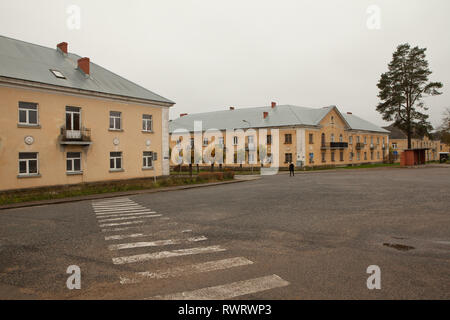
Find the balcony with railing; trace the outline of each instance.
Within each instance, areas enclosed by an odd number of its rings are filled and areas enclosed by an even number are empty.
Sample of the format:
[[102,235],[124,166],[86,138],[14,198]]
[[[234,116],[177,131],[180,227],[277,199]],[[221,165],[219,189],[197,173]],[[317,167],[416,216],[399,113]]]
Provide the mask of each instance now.
[[357,150],[360,150],[364,148],[365,144],[361,142],[357,142],[355,147],[356,147]]
[[61,128],[60,143],[62,145],[80,145],[87,146],[91,144],[92,144],[91,137],[91,130],[86,128],[83,128],[79,130],[69,130],[64,127]]
[[348,148],[348,143],[346,142],[322,142],[321,147],[322,150],[327,149],[343,149]]

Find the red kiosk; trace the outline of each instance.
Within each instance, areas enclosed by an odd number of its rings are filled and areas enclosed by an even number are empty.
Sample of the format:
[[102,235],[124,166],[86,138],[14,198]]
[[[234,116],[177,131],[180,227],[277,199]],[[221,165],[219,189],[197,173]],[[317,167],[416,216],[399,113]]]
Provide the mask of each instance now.
[[400,165],[403,166],[410,166],[421,165],[425,164],[426,160],[426,150],[428,150],[428,148],[417,148],[415,149],[406,149],[401,153],[400,160]]

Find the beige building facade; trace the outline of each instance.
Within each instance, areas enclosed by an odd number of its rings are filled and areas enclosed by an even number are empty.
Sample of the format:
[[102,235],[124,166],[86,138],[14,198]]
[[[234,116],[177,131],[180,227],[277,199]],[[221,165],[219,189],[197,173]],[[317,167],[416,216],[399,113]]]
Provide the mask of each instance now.
[[[388,154],[388,136],[389,132],[349,113],[344,115],[335,106],[318,109],[303,108],[287,105],[278,106],[273,103],[271,107],[240,109],[232,108],[228,111],[216,112],[194,115],[183,115],[169,124],[171,134],[170,145],[172,152],[177,154],[171,158],[171,166],[178,165],[181,157],[177,157],[187,143],[183,144],[183,139],[191,140],[190,149],[193,150],[195,137],[192,128],[192,123],[199,120],[204,126],[200,140],[203,153],[216,147],[225,149],[224,153],[229,152],[234,153],[234,164],[224,158],[223,166],[241,166],[241,162],[238,158],[239,153],[246,155],[241,167],[261,166],[260,150],[267,150],[263,153],[263,167],[271,166],[278,160],[278,167],[287,167],[292,162],[298,167],[341,166],[383,162]],[[206,131],[212,128],[218,129],[221,133],[222,138],[207,139]],[[244,137],[232,134],[233,130],[246,132]],[[223,124],[230,123],[230,128],[218,128],[222,119]],[[249,123],[247,127],[237,127],[242,122]],[[202,166],[210,165],[211,161],[203,161]],[[244,144],[239,144],[240,139],[245,139]],[[260,122],[255,127],[250,124]],[[214,162],[219,163],[216,158]]]
[[[66,86],[33,81],[38,75],[30,75],[31,80],[10,77],[7,70],[0,70],[0,109],[2,114],[0,120],[0,191],[50,186],[70,185],[84,183],[160,176],[169,174],[168,151],[168,109],[174,103],[163,98],[152,100],[150,93],[145,97],[146,90],[138,86],[139,94],[134,94],[131,82],[123,79],[96,65],[90,64],[90,69],[82,70],[83,65],[73,68],[64,65],[73,61],[68,54],[57,49],[38,47],[15,40],[14,43],[40,51],[41,55],[53,55],[51,59],[55,63],[50,67],[61,72],[66,82]],[[102,88],[101,81],[107,81],[130,86],[129,95]],[[90,85],[82,82],[97,82],[98,91],[85,90],[69,85],[72,77],[86,87]],[[41,71],[45,73],[44,77],[54,76],[46,65]]]

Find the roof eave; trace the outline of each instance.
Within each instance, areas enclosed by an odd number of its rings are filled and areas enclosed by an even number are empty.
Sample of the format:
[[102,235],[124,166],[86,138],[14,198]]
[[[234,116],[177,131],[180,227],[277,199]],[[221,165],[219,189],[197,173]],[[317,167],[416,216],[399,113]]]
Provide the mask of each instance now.
[[34,89],[55,91],[65,93],[78,94],[93,97],[110,99],[122,101],[156,105],[163,107],[172,107],[175,103],[175,102],[168,100],[168,102],[146,99],[135,97],[126,96],[113,94],[94,91],[74,88],[64,86],[60,86],[39,82],[15,78],[0,76],[0,85],[8,85],[16,87],[22,87]]

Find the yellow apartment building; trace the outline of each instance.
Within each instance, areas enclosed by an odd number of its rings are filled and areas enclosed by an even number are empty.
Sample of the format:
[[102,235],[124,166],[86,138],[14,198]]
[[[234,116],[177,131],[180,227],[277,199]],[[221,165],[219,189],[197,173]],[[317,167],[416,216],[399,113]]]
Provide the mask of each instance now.
[[[261,166],[260,149],[264,149],[263,166],[269,166],[278,161],[279,167],[287,167],[292,161],[297,167],[338,166],[383,162],[388,154],[389,131],[375,125],[350,113],[341,113],[336,106],[332,106],[321,108],[308,108],[289,105],[278,105],[273,102],[271,106],[239,109],[232,107],[228,110],[194,114],[181,114],[179,118],[169,121],[170,143],[171,151],[178,155],[185,145],[189,144],[192,151],[196,143],[201,143],[203,153],[215,147],[225,149],[225,153],[229,152],[234,153],[234,164],[225,159],[224,166]],[[217,130],[222,136],[212,138],[207,134],[212,130]],[[203,161],[202,165],[208,165],[212,162],[220,163],[215,159],[212,161]],[[171,166],[178,164],[172,155]],[[196,138],[195,132],[201,131],[201,138]],[[201,130],[195,127],[196,122],[201,125]],[[274,150],[278,150],[277,159],[272,158],[276,155]],[[183,139],[189,139],[190,142],[183,143]],[[244,135],[238,134],[243,131]]]
[[168,110],[175,103],[160,96],[93,63],[89,60],[68,52],[68,43],[60,43],[53,49],[0,36],[0,191],[48,186],[69,185],[83,183],[160,176],[169,174]]
[[[441,152],[449,152],[447,147],[449,146],[437,139],[433,139],[428,136],[420,137],[414,134],[411,140],[411,149],[426,149],[425,152],[426,161],[439,161]],[[391,150],[394,157],[394,161],[399,162],[400,160],[400,155],[404,150],[408,149],[408,144],[407,135],[401,130],[392,125],[384,128],[390,132],[390,142],[389,146]]]

